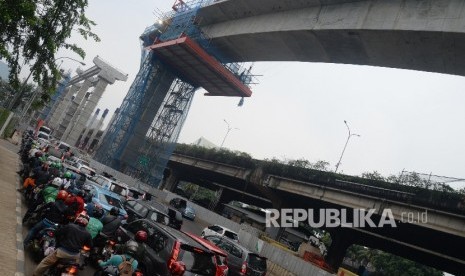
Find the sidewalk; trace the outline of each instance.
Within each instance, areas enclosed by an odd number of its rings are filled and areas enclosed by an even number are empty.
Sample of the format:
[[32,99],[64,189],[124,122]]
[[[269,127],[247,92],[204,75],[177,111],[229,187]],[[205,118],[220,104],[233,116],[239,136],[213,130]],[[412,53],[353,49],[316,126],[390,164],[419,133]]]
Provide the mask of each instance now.
[[0,207],[2,220],[0,224],[0,239],[2,246],[0,246],[0,260],[2,260],[2,266],[0,266],[0,275],[23,275],[24,267],[24,254],[23,250],[18,250],[22,244],[21,205],[21,199],[19,194],[16,190],[19,186],[19,180],[16,173],[19,166],[19,159],[16,153],[19,147],[5,140],[0,139]]

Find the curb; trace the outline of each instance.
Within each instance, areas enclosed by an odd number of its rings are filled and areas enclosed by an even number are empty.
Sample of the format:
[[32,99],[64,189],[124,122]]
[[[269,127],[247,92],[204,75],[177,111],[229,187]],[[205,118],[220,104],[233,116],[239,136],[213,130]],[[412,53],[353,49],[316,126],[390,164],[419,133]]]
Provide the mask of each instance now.
[[[16,271],[15,276],[24,276],[25,274],[25,256],[23,248],[23,237],[22,230],[23,232],[22,219],[22,202],[21,193],[17,191],[16,192],[16,188],[15,187],[16,196],[16,237],[17,254]],[[20,179],[17,175],[17,183],[20,183]]]

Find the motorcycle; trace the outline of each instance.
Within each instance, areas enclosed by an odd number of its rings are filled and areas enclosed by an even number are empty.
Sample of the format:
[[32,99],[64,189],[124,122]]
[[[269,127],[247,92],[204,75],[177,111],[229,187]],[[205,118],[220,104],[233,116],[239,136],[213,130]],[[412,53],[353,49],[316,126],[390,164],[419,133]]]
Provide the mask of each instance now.
[[55,232],[58,225],[56,225],[44,229],[39,232],[33,240],[31,247],[32,254],[35,261],[38,262],[51,253],[55,250],[56,244]]
[[100,233],[95,239],[94,242],[94,246],[90,255],[90,259],[93,265],[97,267],[98,267],[98,260],[104,260],[104,261],[108,260],[111,256],[111,255],[115,253],[115,246],[117,243],[116,239],[104,235]]
[[45,273],[44,276],[70,276],[77,275],[78,273],[79,268],[79,264],[77,264],[75,259],[61,259]]

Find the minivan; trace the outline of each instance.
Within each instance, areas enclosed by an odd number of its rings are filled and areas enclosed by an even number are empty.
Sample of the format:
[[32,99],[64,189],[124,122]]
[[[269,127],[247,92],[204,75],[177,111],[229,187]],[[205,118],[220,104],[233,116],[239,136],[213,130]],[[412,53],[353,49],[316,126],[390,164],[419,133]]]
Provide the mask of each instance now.
[[211,242],[228,253],[228,259],[229,275],[246,276],[265,276],[267,271],[267,258],[260,255],[249,250],[241,245],[230,239],[226,237],[221,237],[213,235],[214,236],[206,236],[203,238]]
[[[188,276],[202,275],[205,276],[216,276],[215,254],[211,250],[184,233],[180,231],[176,231],[164,225],[145,219],[140,219],[121,226],[116,232],[123,242],[133,239],[138,230],[142,230],[146,231],[148,235],[146,242],[142,244],[145,250],[144,256],[138,259],[139,263],[138,268],[144,275],[163,276],[179,275]],[[184,271],[174,274],[169,270],[175,267],[182,267]]]

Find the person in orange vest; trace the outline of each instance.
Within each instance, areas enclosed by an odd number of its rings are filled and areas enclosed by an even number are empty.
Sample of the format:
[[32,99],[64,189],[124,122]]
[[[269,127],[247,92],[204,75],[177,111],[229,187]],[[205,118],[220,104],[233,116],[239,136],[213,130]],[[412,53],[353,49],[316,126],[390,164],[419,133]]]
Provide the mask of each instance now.
[[17,189],[17,191],[22,192],[26,190],[31,190],[36,186],[35,181],[35,179],[29,176],[24,180],[23,185],[21,188]]

